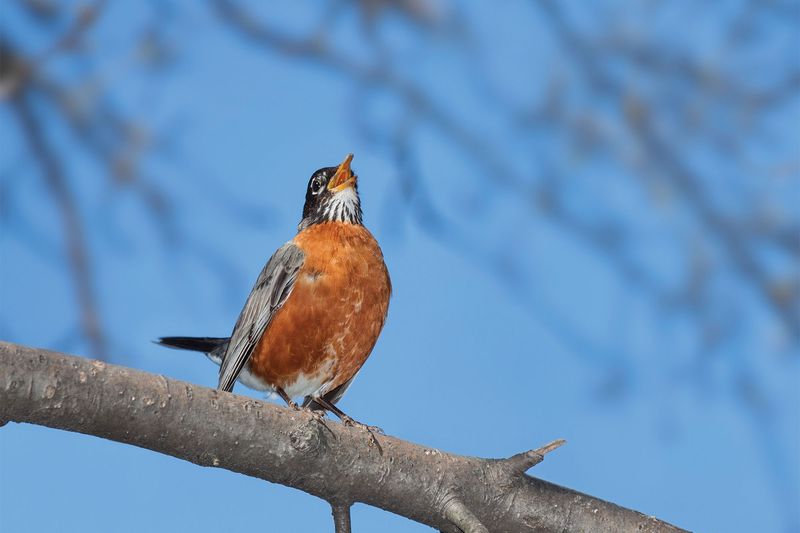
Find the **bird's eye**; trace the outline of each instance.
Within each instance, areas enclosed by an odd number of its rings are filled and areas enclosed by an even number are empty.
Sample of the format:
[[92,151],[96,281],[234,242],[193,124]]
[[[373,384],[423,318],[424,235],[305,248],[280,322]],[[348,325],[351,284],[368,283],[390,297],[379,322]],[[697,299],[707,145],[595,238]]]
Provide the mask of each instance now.
[[323,184],[322,179],[318,177],[314,177],[311,183],[311,190],[312,194],[318,194],[322,188]]

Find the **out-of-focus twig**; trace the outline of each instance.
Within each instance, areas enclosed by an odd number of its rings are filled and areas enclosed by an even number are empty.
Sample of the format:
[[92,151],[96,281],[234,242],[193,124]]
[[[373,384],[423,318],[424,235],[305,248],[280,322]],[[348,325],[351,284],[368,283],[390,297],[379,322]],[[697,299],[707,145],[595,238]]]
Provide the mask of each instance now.
[[86,239],[86,232],[77,202],[51,146],[48,141],[31,105],[23,95],[14,99],[12,105],[26,139],[33,159],[40,166],[42,175],[57,207],[62,223],[71,273],[75,282],[82,330],[90,344],[91,351],[96,357],[107,358],[107,342],[103,330],[94,282],[90,255]]

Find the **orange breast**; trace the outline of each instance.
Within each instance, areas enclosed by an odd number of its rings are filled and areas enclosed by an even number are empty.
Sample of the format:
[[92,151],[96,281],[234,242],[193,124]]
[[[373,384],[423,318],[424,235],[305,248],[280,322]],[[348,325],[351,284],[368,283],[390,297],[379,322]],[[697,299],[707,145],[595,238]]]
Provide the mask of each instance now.
[[374,347],[386,318],[391,290],[390,280],[379,245],[364,226],[335,222],[328,222],[311,226],[297,235],[292,241],[305,252],[305,258],[291,294],[282,308],[278,311],[256,347],[249,361],[251,371],[271,386],[279,386],[293,397],[315,394],[320,395],[346,382],[360,369]]

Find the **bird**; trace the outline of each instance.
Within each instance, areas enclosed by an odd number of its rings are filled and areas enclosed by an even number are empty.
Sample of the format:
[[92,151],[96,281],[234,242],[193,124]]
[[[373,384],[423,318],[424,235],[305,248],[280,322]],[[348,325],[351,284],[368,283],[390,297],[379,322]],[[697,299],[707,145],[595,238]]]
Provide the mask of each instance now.
[[[295,236],[274,253],[260,272],[229,337],[161,337],[156,342],[166,347],[204,352],[219,368],[218,390],[231,392],[237,381],[252,389],[277,394],[292,408],[309,410],[317,413],[332,412],[347,425],[361,425],[336,406],[371,353],[386,322],[392,289],[389,273],[379,244],[363,223],[357,176],[351,169],[352,153],[337,167],[325,167],[314,172],[308,182],[302,216]],[[302,404],[295,403],[294,398],[302,398]]]

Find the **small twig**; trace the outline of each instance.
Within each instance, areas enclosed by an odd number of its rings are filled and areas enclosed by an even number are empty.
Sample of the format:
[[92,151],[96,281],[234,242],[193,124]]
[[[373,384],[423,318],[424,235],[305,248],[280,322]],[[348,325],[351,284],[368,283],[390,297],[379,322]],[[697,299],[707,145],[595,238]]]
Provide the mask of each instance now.
[[567,443],[565,439],[557,439],[543,446],[536,450],[536,452],[543,456],[551,452]]
[[74,19],[64,33],[58,37],[54,43],[36,60],[37,68],[53,57],[66,50],[72,49],[78,46],[85,35],[92,27],[99,17],[105,5],[105,0],[100,0],[78,8]]
[[567,440],[561,439],[557,439],[537,449],[531,450],[517,454],[501,461],[508,469],[514,473],[521,474],[542,461],[545,455],[565,444]]
[[335,526],[335,533],[351,533],[351,519],[350,510],[351,504],[338,504],[331,503],[332,512]]
[[47,49],[36,57],[23,60],[17,56],[15,51],[9,48],[8,43],[3,42],[3,60],[6,64],[4,67],[3,86],[0,90],[0,100],[15,94],[18,89],[37,76],[43,68],[45,63],[60,53],[77,47],[85,35],[92,27],[101,13],[106,0],[102,0],[89,5],[79,8],[74,19],[63,34],[58,37]]
[[462,501],[457,498],[453,498],[446,503],[444,507],[444,515],[451,523],[457,527],[464,533],[489,533],[489,531],[470,510],[466,507]]

